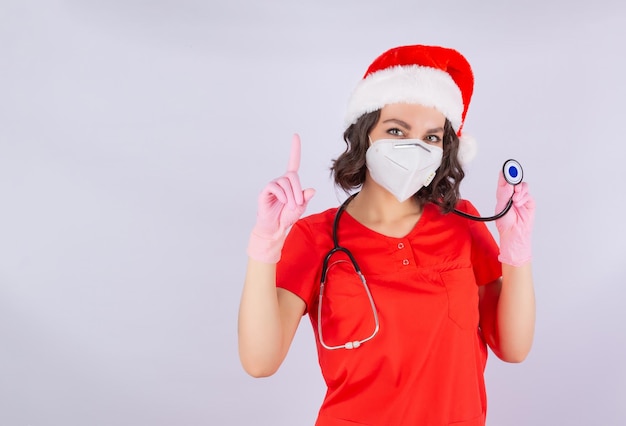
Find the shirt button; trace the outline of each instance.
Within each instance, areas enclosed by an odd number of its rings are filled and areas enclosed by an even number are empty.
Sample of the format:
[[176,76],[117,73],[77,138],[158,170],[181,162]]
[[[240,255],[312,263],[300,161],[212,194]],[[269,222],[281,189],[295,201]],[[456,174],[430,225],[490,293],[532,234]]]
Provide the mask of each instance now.
[[403,249],[404,247],[404,245],[401,241],[400,244],[399,242],[397,246],[398,248],[399,249]]
[[409,264],[409,260],[408,259],[404,259],[402,262],[402,264],[406,266],[407,265]]

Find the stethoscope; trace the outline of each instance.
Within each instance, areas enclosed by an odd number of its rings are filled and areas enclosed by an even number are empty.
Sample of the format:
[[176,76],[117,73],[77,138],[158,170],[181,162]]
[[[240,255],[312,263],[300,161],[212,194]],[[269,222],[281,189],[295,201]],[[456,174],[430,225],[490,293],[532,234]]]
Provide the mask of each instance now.
[[[338,239],[338,232],[339,219],[349,203],[358,194],[355,193],[345,200],[338,209],[335,215],[333,224],[332,233],[333,247],[326,255],[323,261],[322,270],[320,281],[320,289],[318,299],[317,320],[319,340],[322,347],[328,350],[347,349],[355,349],[359,347],[364,343],[374,338],[379,331],[380,326],[378,314],[374,300],[365,278],[356,260],[351,252],[346,248],[340,245]],[[374,328],[370,335],[364,339],[349,341],[343,344],[333,346],[326,344],[323,337],[322,322],[322,312],[323,298],[328,271],[329,263],[334,254],[339,252],[343,253],[348,257],[366,292],[371,308],[374,320]],[[523,181],[523,170],[519,162],[513,159],[508,159],[503,166],[503,174],[506,181],[513,186],[517,185]],[[476,216],[454,209],[453,213],[471,220],[484,222],[496,220],[504,216],[510,209],[513,203],[513,194],[506,205],[501,212],[493,216],[486,217]]]

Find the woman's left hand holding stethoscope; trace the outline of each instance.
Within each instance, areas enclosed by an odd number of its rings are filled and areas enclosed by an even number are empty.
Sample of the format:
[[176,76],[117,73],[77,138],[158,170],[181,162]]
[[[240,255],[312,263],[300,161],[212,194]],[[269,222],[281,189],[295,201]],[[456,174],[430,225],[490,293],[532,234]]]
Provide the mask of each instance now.
[[531,261],[531,236],[534,219],[535,207],[535,202],[529,192],[528,184],[523,181],[523,170],[519,162],[513,159],[509,159],[504,164],[500,174],[496,194],[496,215],[487,217],[476,216],[454,208],[453,213],[471,220],[485,222],[495,220],[500,237],[500,253],[499,258],[500,262],[515,266],[520,266]]
[[519,176],[520,182],[512,184],[507,168],[506,163],[504,169],[500,174],[496,194],[496,212],[501,212],[511,201],[511,207],[507,214],[495,220],[500,239],[500,253],[499,258],[500,262],[515,266],[521,266],[531,261],[531,235],[534,221],[535,209],[535,202],[529,191],[527,182],[522,182]]
[[301,144],[299,137],[296,133],[293,137],[287,170],[285,174],[269,182],[261,192],[258,199],[257,220],[250,237],[247,252],[249,257],[258,261],[266,263],[277,263],[279,259],[287,231],[300,217],[304,212],[309,201],[316,192],[311,188],[302,190],[298,174],[300,164]]

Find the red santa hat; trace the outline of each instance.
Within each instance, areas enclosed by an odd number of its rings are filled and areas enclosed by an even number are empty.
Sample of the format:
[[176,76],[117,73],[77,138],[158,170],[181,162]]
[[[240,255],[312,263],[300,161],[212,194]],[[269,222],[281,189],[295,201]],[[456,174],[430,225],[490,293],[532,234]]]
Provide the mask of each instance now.
[[349,101],[345,119],[346,127],[354,124],[361,115],[380,109],[387,104],[398,103],[413,103],[433,107],[440,111],[451,123],[460,139],[459,160],[464,164],[472,160],[476,152],[476,144],[473,138],[462,134],[462,128],[473,91],[474,78],[469,62],[456,50],[438,46],[413,45],[397,47],[386,51],[373,62],[353,92]]

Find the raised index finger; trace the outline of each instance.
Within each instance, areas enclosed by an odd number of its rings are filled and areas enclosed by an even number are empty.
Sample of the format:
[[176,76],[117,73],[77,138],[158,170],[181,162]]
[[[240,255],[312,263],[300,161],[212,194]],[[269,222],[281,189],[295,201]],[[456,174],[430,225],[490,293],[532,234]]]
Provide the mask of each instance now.
[[299,168],[300,164],[301,152],[301,142],[298,134],[294,134],[292,139],[292,143],[288,165],[287,172],[297,172]]

